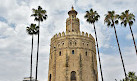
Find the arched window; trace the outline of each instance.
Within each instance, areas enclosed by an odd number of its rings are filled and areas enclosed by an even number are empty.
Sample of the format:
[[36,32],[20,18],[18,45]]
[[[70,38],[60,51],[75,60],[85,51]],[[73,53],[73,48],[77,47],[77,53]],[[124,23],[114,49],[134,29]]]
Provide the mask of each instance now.
[[72,15],[72,18],[74,18],[74,15]]
[[73,28],[72,31],[73,32],[74,32]]
[[88,47],[88,44],[87,45]]
[[72,50],[72,54],[74,54],[74,50]]
[[87,50],[85,53],[87,57]]
[[49,80],[50,81],[51,81],[51,75],[50,73]]
[[61,56],[61,50],[59,53],[59,56]]
[[71,81],[76,80],[76,73],[77,72],[73,71],[71,73]]
[[84,47],[84,42],[83,45]]
[[72,44],[72,42],[70,42],[70,47]]
[[64,43],[61,44],[64,45]]
[[77,45],[76,41],[75,44],[76,45]]

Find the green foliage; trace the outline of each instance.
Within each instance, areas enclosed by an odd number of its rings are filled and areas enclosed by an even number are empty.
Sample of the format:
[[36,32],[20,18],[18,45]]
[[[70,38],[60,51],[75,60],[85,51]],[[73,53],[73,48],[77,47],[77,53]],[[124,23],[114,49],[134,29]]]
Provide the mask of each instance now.
[[[47,17],[46,10],[43,10],[41,6],[38,6],[38,9],[33,9],[35,8],[32,9],[33,13],[31,16],[34,16],[36,18],[33,20],[38,21],[38,26],[36,27],[36,24],[33,24],[31,25],[37,28],[38,28],[38,31],[34,33],[35,34],[39,33],[38,34],[38,38],[37,49],[37,56],[36,60],[37,58],[36,63],[36,77],[35,77],[37,81],[38,66],[39,50],[39,39],[40,35],[39,37],[40,33],[40,22],[42,22],[42,21],[47,19]],[[27,27],[27,30],[29,34],[32,34],[33,34],[33,30],[32,32],[31,29],[32,28]],[[33,36],[34,35],[32,35],[32,36]]]
[[107,15],[106,13],[105,16],[104,23],[107,23],[108,28],[109,26],[113,27],[114,25],[119,23],[118,19],[119,17],[119,15],[114,13],[116,12],[114,11],[108,11]]
[[132,27],[134,20],[135,22],[135,17],[133,13],[129,13],[129,10],[125,10],[127,11],[121,13],[120,17],[119,17],[121,21],[121,25],[124,25],[126,27],[128,23],[130,27],[131,25]]
[[31,23],[30,27],[26,27],[26,30],[29,35],[38,34],[39,30],[39,28],[40,27],[36,26],[36,24]]
[[47,15],[46,12],[47,14],[46,10],[43,10],[41,6],[38,6],[38,9],[33,9],[35,8],[32,9],[33,13],[31,16],[34,16],[36,18],[33,20],[37,21],[41,21],[42,23],[42,21],[47,19]]
[[30,73],[30,81],[31,81],[32,77],[31,79],[32,75],[32,61],[33,49],[33,35],[34,35],[38,34],[39,30],[39,28],[40,27],[36,26],[36,24],[31,23],[30,27],[26,27],[26,30],[29,35],[32,35],[32,42],[31,55],[31,66],[30,70],[31,68]]
[[96,22],[96,20],[97,22],[100,17],[100,15],[98,15],[97,11],[93,11],[92,7],[90,10],[91,11],[86,11],[86,15],[84,16],[87,20],[86,21],[92,24]]
[[[137,81],[137,75],[135,75],[135,72],[129,72],[127,76],[127,81]],[[123,80],[119,80],[122,81],[126,81],[124,78]]]
[[[92,7],[90,10],[91,11],[86,11],[86,15],[84,17],[87,19],[85,20],[91,24],[93,24],[95,34],[97,46],[98,52],[98,56],[99,54],[99,50],[98,46],[97,35],[95,26],[95,22],[99,20],[100,16],[97,12],[98,11],[93,11]],[[103,77],[101,65],[100,59],[100,55],[99,57],[99,62],[100,66],[101,74],[102,81],[103,81]]]

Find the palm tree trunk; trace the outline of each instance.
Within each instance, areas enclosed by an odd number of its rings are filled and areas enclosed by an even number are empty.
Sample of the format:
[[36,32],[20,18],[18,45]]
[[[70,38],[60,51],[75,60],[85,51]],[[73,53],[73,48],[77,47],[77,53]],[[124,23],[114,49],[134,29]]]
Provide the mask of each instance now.
[[136,45],[134,37],[131,26],[130,27],[129,25],[132,36],[135,48],[136,54],[137,56],[137,52]]
[[114,24],[114,29],[117,42],[118,46],[121,59],[123,67],[123,68],[125,75],[126,81],[127,81],[127,76],[125,68],[123,59],[120,47],[118,39],[116,29]]
[[38,63],[39,51],[39,41],[40,29],[40,20],[38,23],[39,28],[38,33],[38,38],[37,49],[37,53],[36,66],[36,75],[35,80],[37,81],[38,68]]
[[33,34],[32,36],[32,43],[31,56],[31,61],[30,74],[30,81],[32,81],[32,62],[33,50]]
[[94,29],[96,40],[97,48],[99,61],[100,67],[101,77],[102,81],[104,81],[103,76],[102,68],[101,64],[101,60],[100,57],[98,44],[96,31],[95,24],[93,22]]

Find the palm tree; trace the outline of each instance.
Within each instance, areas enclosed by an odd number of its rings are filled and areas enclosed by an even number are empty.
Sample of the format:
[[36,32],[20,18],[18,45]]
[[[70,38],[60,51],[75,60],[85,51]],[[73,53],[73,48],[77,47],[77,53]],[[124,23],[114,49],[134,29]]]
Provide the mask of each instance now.
[[47,14],[46,10],[43,10],[41,6],[38,6],[38,9],[33,9],[35,8],[32,9],[33,13],[31,16],[34,16],[36,18],[34,20],[38,22],[39,29],[38,36],[37,50],[37,54],[36,67],[36,81],[37,81],[37,77],[38,69],[38,64],[39,50],[39,43],[40,29],[40,22],[44,22],[42,21],[47,19],[47,15],[46,12]]
[[33,50],[33,35],[39,34],[38,33],[38,26],[35,25],[37,24],[31,24],[30,27],[26,27],[26,30],[29,35],[32,35],[32,41],[31,54],[31,61],[30,74],[30,81],[32,80],[32,62]]
[[91,24],[93,24],[94,28],[95,35],[96,39],[97,48],[99,60],[100,68],[102,81],[103,81],[103,75],[102,70],[100,57],[98,44],[96,31],[95,24],[96,20],[97,22],[99,18],[100,17],[96,11],[93,11],[92,7],[90,10],[91,11],[86,11],[86,13],[85,17],[87,22]]
[[[127,77],[127,81],[137,81],[137,75],[136,77],[135,72],[129,72]],[[123,80],[119,80],[122,81],[126,81],[124,78]]]
[[107,23],[108,28],[110,26],[114,28],[116,38],[118,46],[121,59],[123,67],[124,73],[125,73],[125,77],[127,77],[126,71],[125,68],[123,59],[120,47],[118,39],[116,30],[115,25],[116,24],[118,24],[119,20],[118,22],[119,15],[114,13],[116,12],[114,11],[108,11],[108,14],[105,14],[105,18],[104,22]]
[[130,28],[131,33],[133,40],[135,48],[136,54],[137,56],[137,50],[135,41],[134,37],[131,26],[132,26],[135,20],[135,18],[134,14],[130,13],[129,14],[129,10],[125,10],[127,11],[121,13],[120,17],[121,23],[122,26],[123,24],[126,28],[127,24],[128,24]]

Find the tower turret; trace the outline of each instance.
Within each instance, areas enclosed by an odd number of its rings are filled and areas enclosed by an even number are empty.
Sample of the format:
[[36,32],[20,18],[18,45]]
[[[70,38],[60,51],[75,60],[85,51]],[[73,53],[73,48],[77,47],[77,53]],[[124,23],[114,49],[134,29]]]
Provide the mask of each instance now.
[[76,16],[77,15],[77,11],[75,11],[73,6],[72,5],[72,9],[68,12],[69,18],[67,18],[66,23],[66,33],[74,32],[79,33],[80,32],[80,28],[79,25],[80,27],[79,20]]

